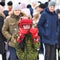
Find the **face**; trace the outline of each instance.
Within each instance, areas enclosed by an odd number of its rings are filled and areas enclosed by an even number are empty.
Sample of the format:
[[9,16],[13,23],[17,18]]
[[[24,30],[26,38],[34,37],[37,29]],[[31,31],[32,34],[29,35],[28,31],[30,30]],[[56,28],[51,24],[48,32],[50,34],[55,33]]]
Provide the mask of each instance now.
[[43,9],[38,7],[35,9],[39,12],[42,12],[43,10]]
[[30,29],[30,25],[23,25],[23,28],[26,29]]
[[39,8],[39,11],[42,12],[44,10],[41,8]]
[[8,6],[8,9],[12,9],[12,6]]
[[12,11],[12,6],[8,6],[8,10],[11,11]]
[[58,13],[58,19],[60,19],[60,13]]
[[15,10],[14,13],[17,17],[18,16],[20,15],[20,10]]
[[55,11],[55,7],[53,6],[49,6],[49,10],[50,12],[54,12]]

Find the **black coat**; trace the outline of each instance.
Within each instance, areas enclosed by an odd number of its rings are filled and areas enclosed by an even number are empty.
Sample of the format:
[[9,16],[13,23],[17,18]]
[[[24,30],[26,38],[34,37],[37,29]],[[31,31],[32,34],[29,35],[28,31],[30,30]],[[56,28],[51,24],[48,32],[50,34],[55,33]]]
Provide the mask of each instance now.
[[5,51],[4,40],[6,40],[2,33],[2,28],[4,21],[4,19],[1,15],[0,18],[0,54],[3,54]]
[[60,50],[60,19],[59,21],[59,30],[58,41],[58,47]]

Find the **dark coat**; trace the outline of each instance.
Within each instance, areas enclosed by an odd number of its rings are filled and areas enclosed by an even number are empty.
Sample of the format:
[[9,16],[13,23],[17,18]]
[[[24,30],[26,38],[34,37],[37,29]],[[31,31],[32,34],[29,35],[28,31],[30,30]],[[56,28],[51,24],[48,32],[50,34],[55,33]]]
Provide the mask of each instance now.
[[7,18],[8,14],[9,16],[8,12],[9,14],[8,10],[4,10],[3,12]]
[[38,25],[39,35],[42,36],[42,42],[47,44],[54,45],[57,43],[58,31],[58,17],[56,13],[55,12],[51,13],[47,7],[42,14],[38,23]]
[[6,40],[2,33],[2,28],[4,21],[4,19],[1,15],[0,18],[0,54],[3,54],[5,50],[4,41]]
[[60,50],[60,19],[59,21],[59,30],[58,41],[58,47]]

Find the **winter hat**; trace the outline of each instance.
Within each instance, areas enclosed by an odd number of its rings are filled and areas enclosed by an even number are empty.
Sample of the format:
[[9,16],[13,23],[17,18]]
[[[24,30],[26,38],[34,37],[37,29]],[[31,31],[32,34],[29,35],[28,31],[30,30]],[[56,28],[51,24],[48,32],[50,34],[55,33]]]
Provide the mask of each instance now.
[[50,6],[54,6],[55,8],[56,3],[54,1],[50,1],[48,4],[48,8]]
[[60,13],[60,9],[57,9],[56,12],[57,14]]
[[10,0],[7,4],[8,6],[12,6],[13,4],[12,0],[11,2]]
[[21,29],[23,25],[28,25],[26,24],[31,25],[32,25],[32,20],[31,19],[22,17],[19,21],[18,27],[19,25]]
[[38,7],[43,9],[47,6],[46,5],[41,3]]
[[31,8],[32,7],[29,3],[27,6],[27,8]]
[[20,7],[22,9],[26,8],[26,6],[23,2],[22,4],[21,2]]
[[21,10],[21,9],[19,4],[16,4],[13,6],[13,10]]
[[27,17],[32,16],[30,14],[30,10],[27,8],[23,8],[25,9],[21,9],[21,13],[22,11],[25,15],[26,14]]
[[0,2],[1,7],[2,6],[5,6],[5,2]]

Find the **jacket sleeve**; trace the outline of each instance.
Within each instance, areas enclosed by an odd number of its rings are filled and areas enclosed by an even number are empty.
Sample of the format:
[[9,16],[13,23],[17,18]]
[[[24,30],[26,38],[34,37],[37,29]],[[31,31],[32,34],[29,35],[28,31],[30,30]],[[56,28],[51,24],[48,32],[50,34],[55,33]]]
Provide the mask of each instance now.
[[10,40],[11,39],[11,35],[8,30],[9,28],[9,24],[8,19],[5,19],[4,22],[2,29],[2,32],[4,36],[7,40]]
[[45,16],[45,14],[42,14],[37,25],[38,27],[38,35],[40,36],[44,36],[45,34],[44,25],[46,21]]

